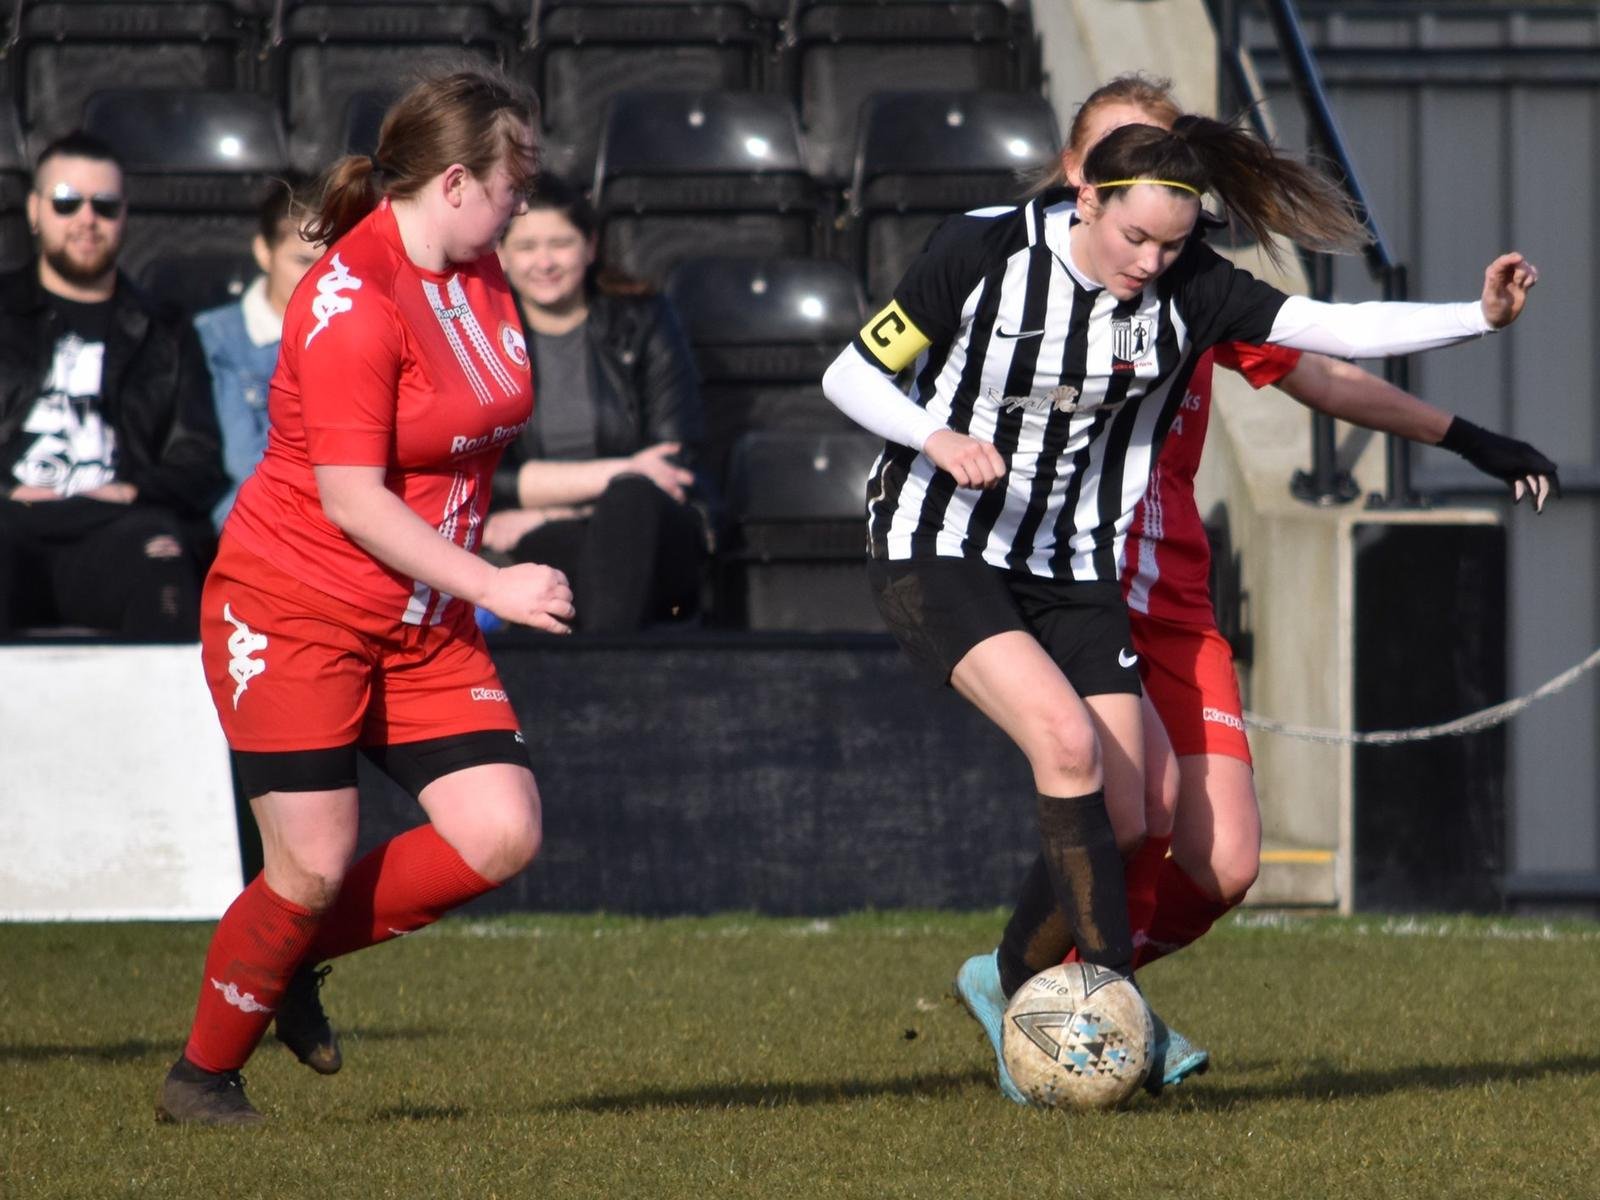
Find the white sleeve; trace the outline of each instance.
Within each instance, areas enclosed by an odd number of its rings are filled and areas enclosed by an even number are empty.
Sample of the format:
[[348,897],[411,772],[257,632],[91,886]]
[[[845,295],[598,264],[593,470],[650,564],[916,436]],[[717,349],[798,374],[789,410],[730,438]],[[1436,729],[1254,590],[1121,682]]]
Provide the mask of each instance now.
[[840,411],[865,429],[886,439],[920,451],[929,435],[947,426],[903,393],[888,376],[867,361],[853,345],[847,345],[829,367],[821,380],[824,394]]
[[1442,347],[1492,332],[1479,301],[1433,304],[1386,302],[1339,304],[1320,302],[1299,295],[1287,297],[1279,310],[1267,339],[1269,343],[1341,358],[1367,358],[1406,354]]

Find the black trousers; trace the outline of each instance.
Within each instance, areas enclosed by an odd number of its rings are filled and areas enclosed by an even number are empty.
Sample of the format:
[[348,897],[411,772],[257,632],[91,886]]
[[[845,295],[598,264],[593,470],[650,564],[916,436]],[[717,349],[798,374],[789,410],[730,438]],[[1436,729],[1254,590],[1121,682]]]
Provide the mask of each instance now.
[[[184,642],[198,639],[199,577],[179,519],[158,506],[125,505],[77,497],[61,500],[27,503],[0,498],[0,638],[32,625],[68,624],[108,631],[131,640]],[[171,537],[180,551],[172,556],[156,541]]]
[[702,516],[692,506],[679,504],[643,475],[622,475],[612,481],[587,518],[549,522],[523,536],[511,553],[517,562],[535,562],[560,568],[572,582],[579,631],[611,633],[635,631],[650,623],[696,611],[707,550]]

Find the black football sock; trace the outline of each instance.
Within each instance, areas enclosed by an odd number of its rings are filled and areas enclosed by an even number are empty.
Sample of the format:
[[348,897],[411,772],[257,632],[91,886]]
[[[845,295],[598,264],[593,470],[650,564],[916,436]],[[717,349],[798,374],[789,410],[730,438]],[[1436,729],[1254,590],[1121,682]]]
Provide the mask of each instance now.
[[998,965],[1002,989],[1007,997],[1034,975],[1062,961],[1072,946],[1072,930],[1059,904],[1048,867],[1041,855],[1031,864],[998,948]]
[[1044,860],[1057,901],[1070,925],[1072,939],[1082,960],[1127,975],[1132,973],[1133,947],[1128,913],[1123,860],[1105,806],[1103,788],[1086,795],[1071,797],[1036,796]]

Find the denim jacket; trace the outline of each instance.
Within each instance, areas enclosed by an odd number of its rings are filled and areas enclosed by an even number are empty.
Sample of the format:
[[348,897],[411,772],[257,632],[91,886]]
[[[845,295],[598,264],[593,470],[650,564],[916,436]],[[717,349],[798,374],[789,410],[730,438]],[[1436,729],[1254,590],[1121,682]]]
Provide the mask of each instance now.
[[266,279],[262,275],[251,284],[240,301],[200,313],[193,322],[201,340],[212,381],[214,400],[222,438],[224,466],[230,478],[230,489],[213,511],[213,523],[219,531],[232,506],[241,483],[252,472],[266,450],[268,427],[268,391],[278,358],[282,320],[267,303],[265,291]]

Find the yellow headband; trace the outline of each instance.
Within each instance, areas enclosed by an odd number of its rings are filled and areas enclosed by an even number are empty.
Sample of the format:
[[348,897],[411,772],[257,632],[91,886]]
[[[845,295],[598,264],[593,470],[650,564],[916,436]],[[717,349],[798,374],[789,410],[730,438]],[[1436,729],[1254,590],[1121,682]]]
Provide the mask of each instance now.
[[1149,178],[1137,178],[1103,182],[1090,184],[1098,188],[1108,188],[1122,186],[1128,186],[1142,183],[1170,187],[1187,191],[1199,197],[1201,193],[1193,186],[1182,182]]

